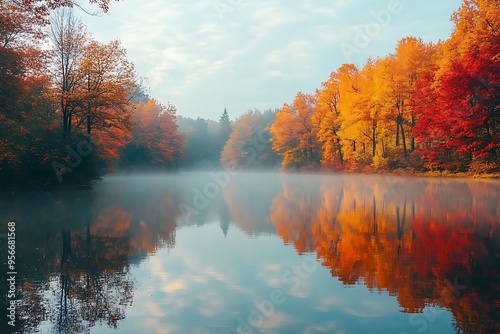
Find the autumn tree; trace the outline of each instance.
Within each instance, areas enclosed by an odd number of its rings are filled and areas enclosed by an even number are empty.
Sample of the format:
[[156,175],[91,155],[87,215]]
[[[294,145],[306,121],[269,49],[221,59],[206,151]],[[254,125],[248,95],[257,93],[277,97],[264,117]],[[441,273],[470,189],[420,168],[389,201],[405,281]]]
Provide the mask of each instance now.
[[49,90],[51,83],[45,67],[46,63],[44,55],[39,49],[43,36],[41,28],[31,12],[18,2],[7,0],[0,2],[0,174],[5,180],[1,186],[22,185],[31,186],[35,183],[43,183],[48,176],[44,168],[53,155],[54,141],[50,135],[54,125],[54,111]]
[[[360,140],[363,146],[366,143],[371,146],[370,155],[373,160],[376,155],[383,156],[385,153],[382,146],[382,152],[378,152],[378,145],[383,139],[382,135],[384,126],[383,121],[385,115],[383,105],[379,99],[380,95],[379,88],[380,88],[376,71],[380,67],[381,59],[374,60],[369,59],[360,71],[359,84],[359,90],[354,98],[355,104],[352,112],[357,130],[361,136]],[[369,149],[363,147],[363,153]]]
[[328,80],[322,83],[322,89],[316,90],[316,100],[317,98],[315,113],[313,119],[318,127],[317,139],[322,145],[322,149],[323,163],[327,165],[342,166],[344,162],[343,151],[343,146],[340,137],[338,133],[341,127],[340,110],[339,106],[340,100],[340,80],[337,72],[332,72]]
[[[345,159],[350,160],[351,164],[358,159],[358,151],[365,152],[366,148],[365,142],[371,142],[373,157],[376,151],[379,113],[378,108],[373,101],[374,93],[373,74],[374,62],[369,60],[361,71],[353,64],[344,64],[335,72],[331,74],[329,80],[322,84],[323,89],[317,91],[317,97],[316,112],[314,117],[319,127],[318,140],[323,143],[323,164],[328,165],[336,165],[340,168],[344,167]],[[357,149],[356,144],[362,149]]]
[[77,112],[78,102],[78,94],[77,89],[81,83],[82,77],[78,70],[79,64],[83,55],[88,38],[85,30],[81,22],[76,18],[71,10],[67,9],[61,9],[53,17],[50,28],[50,39],[52,43],[54,64],[54,77],[57,85],[56,94],[62,119],[62,136],[65,141],[70,139],[74,122],[73,115]]
[[[470,154],[473,158],[496,165],[496,170],[500,169],[500,34],[500,7],[498,2],[482,0],[465,0],[462,6],[454,15],[455,30],[450,38],[448,48],[458,51],[457,58],[452,57],[449,67],[445,65],[438,79],[442,86],[443,104],[450,107],[450,130],[453,135],[453,140],[449,141],[448,145],[456,148],[458,153]],[[463,83],[456,85],[454,91],[446,91],[456,81]]]
[[[125,146],[130,138],[132,104],[131,99],[137,88],[136,78],[133,65],[126,57],[126,51],[117,40],[102,44],[91,39],[88,35],[85,27],[75,17],[70,9],[65,8],[57,11],[53,18],[49,35],[53,46],[53,70],[55,81],[54,93],[59,105],[57,112],[61,115],[62,125],[62,139],[64,145],[76,146],[83,141],[88,141],[87,146],[92,146],[92,155],[85,159],[85,166],[79,170],[94,171],[89,174],[95,176],[97,170],[112,171],[116,166],[120,156],[120,149]],[[53,167],[61,177],[68,172],[63,163]]]
[[41,24],[44,23],[37,20],[36,14],[30,7],[25,5],[22,1],[12,0],[2,0],[0,3],[0,10],[1,14],[0,27],[1,42],[3,47],[9,47],[18,49],[27,48],[31,45],[37,45],[39,40],[44,36]]
[[426,45],[421,39],[412,37],[406,37],[399,41],[394,54],[387,56],[380,64],[380,73],[381,81],[377,88],[381,90],[380,103],[388,108],[387,115],[388,119],[394,122],[395,130],[395,147],[402,147],[404,159],[408,156],[408,150],[413,151],[415,147],[414,141],[411,137],[411,130],[415,125],[415,116],[409,106],[409,102],[413,94],[414,84],[420,76],[431,68],[431,53],[432,45]]
[[299,92],[291,105],[285,103],[276,117],[275,123],[271,126],[270,131],[273,137],[271,139],[273,150],[283,157],[282,168],[298,168],[307,166],[311,167],[319,162],[321,158],[320,149],[316,136],[318,130],[313,121],[314,110],[316,101],[314,96]]
[[8,165],[12,165],[16,157],[15,150],[13,146],[14,141],[10,138],[18,125],[18,117],[12,107],[16,105],[21,88],[23,68],[22,63],[22,57],[18,50],[11,45],[12,38],[16,33],[11,21],[14,20],[10,16],[15,14],[6,9],[2,3],[0,14],[0,88],[0,139],[0,163],[4,170]]
[[234,128],[228,140],[221,153],[221,162],[223,166],[230,166],[233,168],[237,168],[248,162],[247,156],[249,153],[242,149],[250,140],[254,130],[257,126],[258,119],[256,115],[250,112],[247,112],[236,120],[234,124]]
[[[415,140],[411,133],[412,130],[416,124],[415,114],[409,103],[414,93],[416,81],[425,73],[429,71],[433,68],[434,64],[433,62],[438,48],[432,43],[424,43],[421,38],[407,37],[399,41],[396,50],[395,54],[397,58],[398,64],[404,74],[407,83],[406,100],[404,101],[408,116],[402,123],[407,124],[410,129],[409,133],[411,137],[410,142],[410,150],[415,151]],[[403,131],[403,127],[400,125],[401,131]]]
[[176,108],[172,105],[164,105],[151,98],[147,103],[139,103],[136,107],[132,119],[133,123],[132,134],[132,141],[124,148],[124,155],[122,159],[122,166],[130,165],[134,167],[142,167],[146,166],[166,168],[174,168],[178,166],[183,154],[184,135],[178,132],[178,127],[176,121]]
[[[430,166],[435,156],[441,157],[440,168],[465,171],[469,168],[477,172],[492,171],[500,169],[500,84],[500,59],[500,41],[498,32],[500,28],[500,8],[495,2],[478,0],[466,0],[453,16],[455,27],[451,37],[439,48],[440,55],[434,71],[426,79],[431,88],[427,88],[425,82],[420,83],[420,95],[432,96],[433,101],[426,106],[415,102],[422,126],[418,125],[414,132],[420,142],[428,143],[420,150]],[[434,135],[434,142],[428,142],[429,131]],[[456,160],[457,163],[450,165],[444,161]],[[446,156],[439,155],[439,151],[447,152]],[[427,129],[423,124],[428,124]]]
[[235,121],[232,132],[221,154],[221,161],[222,165],[228,165],[234,168],[248,168],[273,167],[279,164],[280,159],[272,149],[270,140],[271,136],[269,129],[275,119],[276,111],[270,110],[262,112],[258,110],[253,110],[244,114]]
[[[42,23],[48,23],[47,17],[49,16],[51,11],[64,7],[68,7],[71,8],[76,7],[83,8],[79,2],[72,0],[19,0],[25,8],[34,14],[38,20]],[[105,13],[109,10],[109,6],[110,0],[87,0],[91,4],[97,4],[100,9]]]
[[74,92],[75,96],[76,108],[74,112],[74,131],[84,132],[89,140],[96,144],[95,155],[104,161],[107,169],[114,168],[119,159],[121,148],[126,145],[130,137],[131,119],[133,104],[131,100],[138,89],[133,65],[126,57],[126,51],[117,40],[104,44],[91,40],[85,46],[77,68],[77,86]]
[[91,41],[85,46],[83,55],[78,68],[78,74],[81,79],[80,85],[78,89],[81,112],[77,115],[78,119],[76,122],[75,129],[85,123],[87,136],[90,136],[92,127],[100,129],[104,129],[110,127],[113,120],[117,124],[123,123],[127,124],[129,112],[131,104],[130,100],[132,95],[136,89],[135,84],[136,81],[133,64],[126,58],[126,50],[121,46],[119,41],[115,40],[105,44],[101,44],[95,41]]
[[126,57],[126,51],[117,40],[102,44],[90,39],[85,28],[74,16],[71,10],[65,9],[57,12],[52,22],[50,35],[54,50],[54,74],[57,84],[56,94],[59,100],[63,123],[63,138],[70,138],[72,132],[84,129],[88,136],[90,136],[92,127],[102,129],[110,126],[105,122],[111,118],[127,123],[132,92],[137,89],[133,64]]
[[[361,70],[353,64],[344,64],[337,71],[340,98],[338,102],[337,107],[339,112],[337,121],[339,125],[338,134],[343,142],[343,157],[346,163],[345,167],[349,170],[362,170],[367,166],[371,164],[374,152],[375,152],[378,138],[379,126],[378,122],[380,115],[378,105],[375,105],[374,98],[374,92],[375,86],[373,82],[373,74],[374,62],[369,59]],[[372,149],[368,148],[371,142]],[[367,153],[371,151],[372,154]]]
[[425,161],[424,166],[431,170],[442,170],[451,165],[447,164],[452,161],[452,150],[446,146],[446,138],[448,137],[446,123],[446,115],[442,113],[439,107],[436,103],[437,97],[437,92],[433,87],[435,75],[434,71],[423,74],[415,83],[415,92],[410,102],[413,111],[415,115],[416,124],[412,132],[413,137],[417,139],[418,151],[425,156]]

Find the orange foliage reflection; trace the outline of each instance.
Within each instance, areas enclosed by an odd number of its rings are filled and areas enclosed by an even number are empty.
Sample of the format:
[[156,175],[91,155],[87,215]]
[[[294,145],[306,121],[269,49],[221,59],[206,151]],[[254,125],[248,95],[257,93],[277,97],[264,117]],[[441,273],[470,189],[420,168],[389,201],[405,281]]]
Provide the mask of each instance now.
[[396,296],[404,312],[422,312],[424,307],[433,305],[450,309],[456,320],[456,327],[466,332],[488,333],[498,331],[499,288],[499,248],[500,206],[498,202],[500,190],[496,182],[481,181],[471,182],[433,180],[416,178],[409,181],[394,177],[350,178],[337,177],[319,186],[294,183],[292,178],[284,179],[282,192],[272,202],[270,218],[278,233],[285,243],[294,245],[298,253],[315,252],[324,266],[329,268],[332,274],[345,284],[364,283],[369,289],[384,290]]

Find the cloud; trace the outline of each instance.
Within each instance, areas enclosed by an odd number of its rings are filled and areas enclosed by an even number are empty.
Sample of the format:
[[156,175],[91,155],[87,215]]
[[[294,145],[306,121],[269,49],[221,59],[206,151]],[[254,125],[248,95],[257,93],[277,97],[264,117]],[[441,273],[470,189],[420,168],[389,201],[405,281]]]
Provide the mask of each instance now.
[[173,282],[167,282],[169,283],[163,285],[161,290],[167,293],[174,293],[179,291],[186,290],[187,288],[186,282],[183,280],[178,279]]
[[270,263],[268,264],[264,264],[262,267],[263,270],[270,271],[279,271],[283,270],[283,268],[281,264],[274,263]]
[[379,300],[371,298],[369,299],[361,300],[356,303],[356,308],[348,307],[345,309],[345,313],[358,317],[363,318],[381,318],[391,313],[392,311],[389,307],[385,308],[381,305]]
[[315,306],[315,310],[322,312],[326,312],[331,311],[333,307],[337,307],[341,306],[345,304],[345,301],[341,298],[330,296],[328,296],[319,301]]
[[322,324],[310,324],[308,328],[304,329],[303,333],[306,334],[327,333],[334,333],[341,334],[346,333],[343,331],[339,331],[335,322],[334,321],[330,321]]
[[[249,1],[205,0],[190,2],[179,0],[164,1],[152,0],[145,2],[138,0],[128,0],[123,2],[113,2],[109,12],[101,17],[81,16],[96,38],[103,42],[118,38],[128,50],[129,58],[134,62],[139,75],[148,77],[153,97],[164,103],[170,101],[176,105],[180,114],[193,117],[199,116],[217,119],[225,106],[233,117],[257,106],[279,107],[285,102],[290,102],[298,91],[313,93],[333,70],[346,61],[340,50],[339,43],[353,41],[353,25],[363,25],[372,19],[370,11],[384,9],[389,1],[337,1],[328,3],[316,1],[280,0]],[[405,9],[380,36],[377,40],[359,54],[354,56],[355,61],[361,63],[370,55],[385,55],[393,50],[398,39],[407,35],[423,35],[430,39],[445,38],[451,28],[448,16],[459,6],[460,0],[453,0],[451,4],[433,4],[432,10],[419,3],[404,2]],[[216,5],[224,5],[226,10],[221,17]]]

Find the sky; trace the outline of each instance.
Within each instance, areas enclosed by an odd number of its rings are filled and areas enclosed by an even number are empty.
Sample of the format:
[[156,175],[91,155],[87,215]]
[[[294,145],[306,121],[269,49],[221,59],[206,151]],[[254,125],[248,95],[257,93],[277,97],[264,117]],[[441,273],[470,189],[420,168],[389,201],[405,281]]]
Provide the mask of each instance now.
[[461,5],[461,0],[436,1],[432,0],[248,0],[125,0],[111,3],[109,12],[99,16],[90,16],[81,11],[77,13],[97,41],[105,43],[118,38],[127,50],[129,59],[134,62],[138,76],[145,78],[150,96],[165,104],[169,102],[176,106],[178,115],[195,118],[199,117],[218,120],[226,107],[232,120],[254,108],[262,110],[280,108],[283,104],[292,102],[297,92],[312,93],[343,63],[363,64],[368,57],[382,57],[393,52],[399,39],[408,36],[420,37],[427,42],[448,38],[453,28],[450,16]]

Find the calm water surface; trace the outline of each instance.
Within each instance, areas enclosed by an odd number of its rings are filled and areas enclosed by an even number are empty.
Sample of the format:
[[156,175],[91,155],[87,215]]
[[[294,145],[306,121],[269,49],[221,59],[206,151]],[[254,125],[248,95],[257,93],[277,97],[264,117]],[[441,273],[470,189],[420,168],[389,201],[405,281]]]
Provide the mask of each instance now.
[[[17,285],[18,289],[17,330],[23,333],[395,333],[499,333],[500,327],[500,181],[359,176],[282,175],[277,172],[229,175],[200,173],[107,177],[91,191],[17,195],[13,198],[0,200],[1,233],[0,254],[5,267],[7,256],[7,222],[16,221]],[[2,334],[11,332],[6,322],[7,285],[2,284]],[[2,282],[7,281],[4,268]]]

